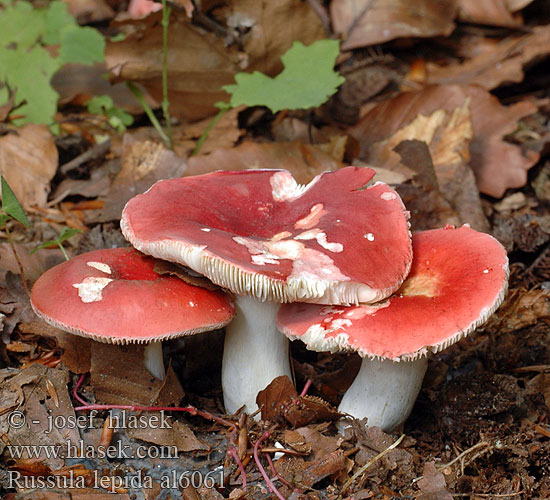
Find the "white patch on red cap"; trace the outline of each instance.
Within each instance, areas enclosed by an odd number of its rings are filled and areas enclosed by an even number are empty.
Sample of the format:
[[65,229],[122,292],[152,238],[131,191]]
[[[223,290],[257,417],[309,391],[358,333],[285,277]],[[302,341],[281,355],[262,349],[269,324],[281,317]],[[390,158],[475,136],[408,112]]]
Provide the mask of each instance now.
[[386,201],[390,201],[396,199],[397,197],[396,193],[392,192],[383,192],[380,196],[382,200]]
[[204,232],[209,232],[212,230],[209,228],[206,227],[199,229]]
[[367,233],[363,235],[366,240],[373,242],[375,238],[373,233]]
[[88,262],[87,265],[98,270],[103,272],[107,274],[111,274],[112,272],[110,266],[104,263],[100,262]]
[[288,231],[284,231],[279,233],[278,233],[273,236],[272,235],[271,241],[279,241],[286,238],[290,237],[292,234],[292,233]]
[[318,203],[311,208],[309,214],[303,218],[297,221],[294,225],[294,229],[310,229],[317,225],[321,218],[327,211],[323,209],[324,207],[323,203]]
[[109,278],[99,277],[86,277],[82,283],[73,284],[72,286],[78,289],[78,294],[82,301],[85,303],[97,302],[102,300],[102,291],[113,280]]
[[299,197],[316,183],[320,176],[315,177],[308,185],[301,185],[297,183],[290,172],[286,171],[277,171],[270,179],[270,184],[272,188],[272,195],[274,200],[280,202],[293,200]]
[[317,228],[303,232],[298,235],[293,239],[302,240],[309,240],[316,239],[317,243],[324,248],[334,253],[339,253],[343,251],[343,245],[340,243],[328,243],[326,233]]

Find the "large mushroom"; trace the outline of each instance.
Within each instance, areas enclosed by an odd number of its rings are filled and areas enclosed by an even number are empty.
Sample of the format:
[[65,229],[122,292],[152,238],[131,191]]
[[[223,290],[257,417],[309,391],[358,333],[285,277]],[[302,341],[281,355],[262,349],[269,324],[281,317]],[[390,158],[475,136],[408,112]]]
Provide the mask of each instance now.
[[163,379],[165,374],[162,353],[161,340],[222,328],[234,315],[234,305],[221,290],[214,291],[190,285],[176,277],[158,274],[154,269],[154,259],[144,255],[131,248],[117,248],[92,251],[78,256],[48,270],[37,280],[32,289],[31,302],[34,311],[49,324],[66,331],[102,342],[118,344],[145,343],[144,364],[147,370],[157,378]]
[[236,294],[236,319],[227,327],[222,373],[225,408],[232,413],[245,404],[247,412],[254,411],[256,395],[277,376],[291,374],[288,356],[288,341],[274,328],[278,302],[302,301],[329,304],[351,304],[375,302],[388,296],[400,286],[410,267],[412,252],[406,212],[399,196],[383,182],[367,186],[374,174],[373,169],[349,167],[318,176],[305,186],[297,184],[289,172],[282,170],[254,170],[234,172],[217,172],[205,175],[160,181],[145,193],[130,200],[123,211],[121,226],[123,233],[133,246],[146,254],[185,265]]
[[278,328],[291,339],[301,339],[309,349],[317,351],[356,351],[364,358],[358,375],[342,399],[339,410],[358,418],[367,417],[367,424],[391,430],[406,420],[417,396],[426,370],[428,353],[441,351],[473,331],[484,322],[501,304],[507,289],[508,261],[505,250],[497,239],[464,226],[457,229],[451,227],[417,233],[413,237],[414,258],[410,273],[400,289],[389,299],[378,304],[346,307],[330,307],[308,304],[286,304],[281,307],[277,320]]

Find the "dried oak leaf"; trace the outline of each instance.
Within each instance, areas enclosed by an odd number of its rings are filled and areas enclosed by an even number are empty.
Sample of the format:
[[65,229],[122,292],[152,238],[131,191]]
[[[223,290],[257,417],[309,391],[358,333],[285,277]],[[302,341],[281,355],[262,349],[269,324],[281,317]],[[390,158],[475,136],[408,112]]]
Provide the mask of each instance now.
[[140,142],[133,139],[130,135],[126,134],[123,141],[122,162],[122,168],[114,181],[105,200],[104,206],[100,213],[93,216],[94,221],[105,222],[120,219],[122,210],[127,201],[136,195],[145,191],[158,180],[179,177],[186,173],[187,167],[184,159],[180,157],[160,144],[148,141]]
[[419,500],[453,500],[453,497],[446,488],[445,476],[435,468],[434,462],[428,462],[424,465],[423,476],[417,483],[421,492],[420,496],[415,497]]
[[[389,139],[372,145],[372,155],[370,159],[375,164],[399,171],[402,164],[410,170],[416,170],[421,185],[433,188],[439,191],[460,217],[461,223],[468,223],[477,230],[486,231],[490,228],[483,211],[473,172],[468,165],[469,157],[469,147],[472,137],[472,130],[469,107],[469,98],[462,105],[448,112],[442,109],[437,110],[427,116],[420,114],[412,122],[396,131]],[[422,144],[426,144],[428,151],[422,154]]]
[[[255,0],[233,0],[227,8],[212,12],[218,17],[214,20],[202,14],[209,22],[211,26],[220,25],[217,34],[206,31],[191,22],[183,12],[173,11],[170,22],[168,73],[168,95],[171,105],[171,112],[188,120],[197,120],[215,113],[214,103],[228,97],[221,87],[233,83],[236,72],[257,70],[272,76],[282,69],[280,58],[296,39],[307,45],[314,41],[325,37],[324,28],[319,18],[306,2],[295,0],[283,0],[276,2],[259,2]],[[159,103],[162,99],[162,27],[160,21],[160,12],[140,20],[118,24],[129,32],[123,42],[107,43],[106,60],[112,76],[119,80],[129,80],[141,82]],[[240,37],[231,25],[238,20],[247,33]],[[228,44],[228,40],[236,42]]]
[[514,332],[526,327],[534,325],[539,321],[544,321],[548,322],[550,319],[550,291],[542,289],[535,289],[527,290],[523,288],[518,288],[509,291],[505,300],[501,306],[485,325],[485,329],[502,333],[509,331]]
[[489,25],[511,27],[517,27],[521,25],[521,17],[514,16],[514,13],[529,4],[533,0],[527,0],[522,2],[523,5],[519,6],[515,3],[508,0],[486,0],[482,2],[478,0],[458,0],[458,19],[464,22]]
[[29,124],[0,138],[0,174],[3,175],[17,197],[22,206],[27,209],[46,204],[51,182],[56,172],[58,165],[58,152],[53,137],[47,126],[43,125]]
[[358,141],[360,148],[360,158],[368,162],[372,153],[373,144],[387,139],[399,129],[413,122],[419,114],[429,115],[440,109],[449,112],[464,105],[465,101],[469,98],[473,137],[469,147],[470,155],[470,165],[474,171],[480,192],[496,197],[501,197],[507,188],[522,187],[527,181],[527,170],[538,161],[539,155],[532,151],[523,152],[520,146],[505,141],[504,137],[515,130],[519,119],[535,112],[538,108],[533,103],[525,101],[506,107],[501,105],[497,99],[484,89],[474,86],[448,85],[450,86],[431,86],[419,91],[403,93],[394,98],[375,105],[366,114],[349,132]]
[[384,2],[369,0],[333,0],[330,5],[330,12],[335,32],[343,37],[342,49],[346,50],[385,42],[396,38],[411,37],[431,37],[441,35],[449,35],[455,27],[453,21],[456,11],[455,1],[437,2],[429,0],[396,0],[389,2]]
[[284,375],[276,378],[264,389],[258,393],[256,400],[258,406],[261,410],[262,420],[276,421],[281,419],[288,404],[292,404],[292,400],[296,399],[298,396],[296,389],[288,377]]
[[[520,82],[524,79],[524,69],[528,66],[546,58],[550,52],[550,26],[537,26],[529,33],[519,35],[515,34],[502,40],[488,49],[482,51],[472,58],[459,63],[442,66],[434,63],[427,63],[427,83],[436,84],[447,84],[478,85],[488,90],[492,90],[502,84]],[[485,5],[480,2],[475,1],[479,5]]]
[[287,143],[255,143],[246,141],[233,149],[219,149],[208,155],[192,157],[188,161],[188,169],[185,175],[198,175],[218,170],[271,169],[277,169],[284,168],[292,173],[298,183],[305,184],[318,174],[327,171],[336,170],[344,165],[322,150],[319,146],[304,144],[298,141]]
[[166,379],[162,381],[155,378],[143,367],[143,345],[123,345],[105,344],[98,342],[91,342],[91,354],[90,383],[97,399],[107,404],[115,404],[130,405],[135,404],[147,406],[178,406],[183,397],[184,393],[178,380],[171,367],[167,369]]
[[[11,401],[16,394],[18,402],[18,410],[26,414],[26,425],[20,428],[8,424],[9,413],[0,415],[0,432],[7,437],[0,442],[0,452],[6,444],[15,446],[34,445],[52,445],[60,447],[60,456],[53,457],[43,457],[43,464],[49,467],[58,468],[64,465],[64,460],[60,458],[68,443],[76,447],[80,438],[78,429],[50,426],[49,423],[59,418],[66,422],[68,418],[74,419],[75,415],[68,391],[67,386],[69,379],[69,374],[67,370],[62,368],[48,368],[35,362],[24,369],[14,372],[10,369],[9,376],[4,378],[0,374],[0,401]],[[21,458],[30,458],[25,455]]]
[[168,425],[148,426],[143,428],[129,429],[127,431],[128,436],[134,439],[139,439],[146,442],[155,444],[159,446],[175,446],[179,452],[187,452],[201,450],[210,450],[209,446],[199,440],[188,426],[181,422],[170,420]]

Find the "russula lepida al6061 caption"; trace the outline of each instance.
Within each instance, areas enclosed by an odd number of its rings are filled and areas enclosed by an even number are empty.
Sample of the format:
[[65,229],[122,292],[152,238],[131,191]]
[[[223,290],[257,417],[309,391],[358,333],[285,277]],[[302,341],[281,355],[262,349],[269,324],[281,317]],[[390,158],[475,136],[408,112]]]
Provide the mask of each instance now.
[[368,168],[349,167],[319,175],[306,186],[297,184],[289,172],[282,170],[254,170],[234,172],[217,172],[205,175],[160,181],[145,193],[130,200],[123,211],[121,226],[124,236],[140,251],[158,258],[183,264],[236,294],[236,318],[227,326],[222,371],[225,408],[232,413],[244,405],[247,411],[255,411],[257,394],[279,375],[291,375],[287,340],[274,327],[279,302],[310,302],[324,304],[345,304],[372,303],[386,298],[400,286],[409,271],[412,259],[412,249],[405,207],[395,191],[383,183],[368,184],[375,172]]

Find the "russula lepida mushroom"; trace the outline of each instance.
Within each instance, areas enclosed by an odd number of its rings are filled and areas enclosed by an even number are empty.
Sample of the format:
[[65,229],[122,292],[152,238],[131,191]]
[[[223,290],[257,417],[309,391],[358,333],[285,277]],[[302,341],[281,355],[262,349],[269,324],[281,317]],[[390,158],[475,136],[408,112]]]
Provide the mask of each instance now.
[[165,374],[162,353],[161,340],[222,328],[234,315],[234,305],[220,289],[214,291],[190,285],[173,276],[161,275],[154,271],[154,259],[144,255],[131,248],[97,250],[83,254],[47,270],[34,284],[31,295],[31,303],[36,314],[52,325],[68,332],[103,342],[116,344],[145,343],[144,364],[148,371],[157,378],[163,379]]
[[457,229],[450,227],[417,233],[413,237],[414,258],[410,273],[400,289],[386,301],[373,305],[344,307],[334,306],[329,307],[309,304],[285,304],[280,309],[277,321],[278,329],[292,339],[301,339],[310,350],[335,352],[341,350],[356,351],[364,358],[358,375],[342,399],[338,410],[358,418],[367,417],[367,426],[378,426],[387,431],[404,422],[412,410],[426,370],[428,353],[441,351],[473,331],[484,322],[501,304],[507,289],[508,261],[505,248],[493,237],[464,226]]
[[288,353],[288,342],[274,327],[279,302],[305,301],[327,304],[351,304],[381,300],[399,287],[410,268],[412,253],[407,214],[397,193],[382,182],[366,187],[374,174],[373,169],[349,167],[317,176],[307,186],[299,185],[287,170],[255,170],[232,172],[217,172],[205,175],[160,181],[145,193],[130,200],[123,211],[121,225],[124,236],[139,250],[159,258],[183,264],[236,294],[236,318],[227,326],[222,371],[222,382],[226,409],[232,413],[244,405],[249,413],[256,409],[256,394],[278,376],[291,374]]

